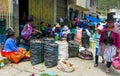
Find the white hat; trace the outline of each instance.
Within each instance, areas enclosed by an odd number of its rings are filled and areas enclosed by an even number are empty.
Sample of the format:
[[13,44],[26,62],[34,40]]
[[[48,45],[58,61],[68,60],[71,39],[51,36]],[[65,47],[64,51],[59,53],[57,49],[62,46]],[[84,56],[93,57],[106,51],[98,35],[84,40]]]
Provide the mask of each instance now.
[[104,27],[101,25],[97,27],[97,29],[102,30]]

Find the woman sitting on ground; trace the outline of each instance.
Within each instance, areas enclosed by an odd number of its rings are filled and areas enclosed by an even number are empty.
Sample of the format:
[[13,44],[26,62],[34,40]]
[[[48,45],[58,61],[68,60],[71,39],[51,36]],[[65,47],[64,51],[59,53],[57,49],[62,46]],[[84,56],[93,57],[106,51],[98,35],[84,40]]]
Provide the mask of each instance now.
[[26,52],[26,50],[22,48],[18,48],[15,43],[14,41],[15,37],[15,32],[11,30],[12,31],[8,31],[8,38],[5,43],[4,48],[1,53],[3,57],[4,56],[8,58],[8,59],[15,63],[17,63],[22,59],[23,59]]

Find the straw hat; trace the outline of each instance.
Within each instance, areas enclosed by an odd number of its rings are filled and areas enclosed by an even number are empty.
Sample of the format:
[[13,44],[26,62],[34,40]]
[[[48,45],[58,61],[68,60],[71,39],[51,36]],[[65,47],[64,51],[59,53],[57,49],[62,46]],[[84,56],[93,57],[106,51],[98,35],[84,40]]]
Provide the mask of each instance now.
[[56,27],[60,27],[59,22],[58,24],[57,22]]

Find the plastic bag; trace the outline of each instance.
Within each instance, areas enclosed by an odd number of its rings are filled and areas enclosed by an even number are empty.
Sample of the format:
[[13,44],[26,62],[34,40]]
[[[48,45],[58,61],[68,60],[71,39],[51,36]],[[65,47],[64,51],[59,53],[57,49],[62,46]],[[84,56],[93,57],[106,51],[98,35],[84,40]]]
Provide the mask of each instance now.
[[51,43],[53,42],[49,43],[44,43],[44,54],[45,66],[48,68],[50,68],[57,65],[58,59],[58,45],[55,43]]
[[77,57],[78,55],[79,47],[79,43],[77,42],[71,41],[70,40],[68,44],[69,46],[69,50],[68,48],[69,52],[69,57]]
[[74,34],[68,34],[67,37],[67,41],[74,40]]
[[43,62],[44,58],[43,48],[43,44],[40,42],[42,41],[32,40],[30,42],[30,60],[33,66],[34,65],[38,64],[42,62]]
[[68,59],[68,55],[69,57],[68,52],[68,45],[67,41],[57,41],[55,42],[59,45],[58,50],[59,54],[58,57],[59,60],[64,60]]

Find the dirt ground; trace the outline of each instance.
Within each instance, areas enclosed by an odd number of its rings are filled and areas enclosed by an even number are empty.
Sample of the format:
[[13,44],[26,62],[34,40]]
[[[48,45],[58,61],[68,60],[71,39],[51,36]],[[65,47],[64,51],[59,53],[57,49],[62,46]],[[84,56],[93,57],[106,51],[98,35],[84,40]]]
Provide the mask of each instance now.
[[[74,58],[69,58],[68,61],[72,63],[73,65],[74,63],[75,71],[70,73],[63,72],[57,69],[57,67],[50,68],[46,68],[44,64],[45,63],[42,63],[35,66],[42,69],[40,70],[43,70],[47,72],[50,71],[48,72],[53,72],[59,75],[60,76],[106,76],[105,71],[105,64],[102,64],[101,57],[99,57],[99,66],[95,68],[94,65],[94,60],[89,60],[91,61],[87,60],[83,60],[76,57]],[[30,76],[30,74],[35,73],[36,75],[34,76],[38,76],[37,74],[44,73],[36,69],[33,69],[33,67],[30,62],[31,61],[27,61],[25,62],[21,62],[18,64],[14,64],[12,63],[7,65],[3,68],[0,69],[0,76]],[[120,71],[118,71],[113,68],[111,68],[111,71],[110,76],[120,76]],[[94,55],[95,50],[91,50],[93,49],[89,50],[93,52]]]

